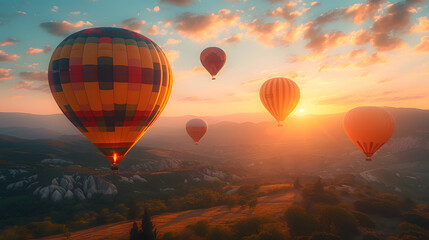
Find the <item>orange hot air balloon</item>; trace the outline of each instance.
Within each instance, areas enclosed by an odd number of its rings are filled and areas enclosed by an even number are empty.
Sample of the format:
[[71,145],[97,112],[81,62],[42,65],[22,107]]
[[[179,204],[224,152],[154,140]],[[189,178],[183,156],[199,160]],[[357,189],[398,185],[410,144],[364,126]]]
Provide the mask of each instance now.
[[112,169],[117,169],[117,166],[128,152],[154,122],[163,110],[169,98],[172,86],[172,72],[168,60],[159,46],[143,35],[122,28],[101,27],[84,30],[74,33],[61,42],[52,54],[48,74],[49,83],[52,94],[59,107],[66,116],[106,157],[112,164]]
[[200,55],[200,60],[202,64],[205,68],[211,75],[212,76],[212,80],[215,80],[215,77],[220,70],[221,70],[224,65],[226,61],[226,56],[225,52],[221,49],[216,47],[210,47],[203,50]]
[[265,107],[272,115],[278,122],[278,126],[282,126],[281,122],[294,110],[298,103],[300,98],[300,91],[298,85],[293,81],[287,78],[273,78],[268,80],[261,86],[260,91],[260,98],[262,102]]
[[366,161],[371,161],[371,156],[390,139],[394,132],[395,126],[395,121],[392,115],[382,108],[378,107],[358,107],[351,110],[345,115],[343,124],[346,133],[351,140],[366,156]]
[[186,125],[186,130],[188,134],[194,141],[196,145],[197,145],[200,140],[205,134],[206,133],[208,128],[207,124],[204,120],[200,119],[192,119],[188,121]]

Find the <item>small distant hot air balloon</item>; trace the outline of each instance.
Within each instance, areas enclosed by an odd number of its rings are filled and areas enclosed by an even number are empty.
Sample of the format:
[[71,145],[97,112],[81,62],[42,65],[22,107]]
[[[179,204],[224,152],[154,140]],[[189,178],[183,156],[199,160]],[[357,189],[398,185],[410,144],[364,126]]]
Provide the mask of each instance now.
[[293,81],[287,78],[273,78],[268,80],[261,86],[260,91],[260,98],[262,102],[265,107],[278,122],[278,126],[282,126],[282,121],[294,110],[298,103],[300,98],[300,91],[298,85]]
[[221,49],[217,47],[210,47],[203,50],[200,55],[200,60],[202,64],[205,68],[211,75],[212,76],[212,80],[215,80],[215,77],[220,70],[221,70],[224,65],[226,61],[226,56],[225,52]]
[[188,121],[186,125],[186,130],[188,134],[194,141],[196,145],[197,145],[200,140],[205,134],[206,133],[208,128],[207,124],[204,120],[200,119],[192,119]]
[[395,121],[392,115],[382,108],[378,107],[358,107],[351,110],[345,115],[343,125],[346,133],[350,139],[366,156],[366,161],[371,161],[371,156],[390,139],[394,132],[395,126]]
[[82,30],[71,35],[62,41],[54,51],[50,60],[48,76],[50,88],[53,96],[59,107],[66,116],[105,156],[112,164],[112,170],[116,170],[118,165],[126,154],[142,136],[158,117],[164,108],[169,98],[172,86],[172,72],[168,60],[159,46],[143,35],[122,28],[101,27]]

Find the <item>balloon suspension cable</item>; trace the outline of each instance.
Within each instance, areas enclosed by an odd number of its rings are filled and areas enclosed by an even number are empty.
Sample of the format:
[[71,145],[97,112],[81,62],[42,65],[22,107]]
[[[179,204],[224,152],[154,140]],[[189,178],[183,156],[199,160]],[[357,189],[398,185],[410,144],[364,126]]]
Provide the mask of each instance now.
[[366,161],[371,162],[372,161],[371,157],[367,157],[366,160]]
[[278,123],[278,127],[283,127],[283,125],[279,120]]

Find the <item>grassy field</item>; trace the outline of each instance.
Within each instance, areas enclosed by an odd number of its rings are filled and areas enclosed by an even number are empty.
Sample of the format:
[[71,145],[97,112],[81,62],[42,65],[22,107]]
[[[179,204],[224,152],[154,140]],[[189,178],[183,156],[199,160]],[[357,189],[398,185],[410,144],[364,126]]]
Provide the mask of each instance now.
[[[237,221],[238,219],[254,215],[267,215],[274,216],[282,214],[289,205],[296,200],[297,196],[295,192],[290,192],[288,193],[284,193],[260,197],[258,199],[258,204],[254,209],[236,207],[231,209],[226,206],[221,206],[205,209],[201,209],[162,214],[153,217],[153,222],[156,226],[161,234],[163,233],[179,231],[189,225],[201,220],[207,220],[214,225],[219,225],[226,224]],[[124,221],[116,223],[100,226],[84,230],[77,231],[71,233],[70,239],[89,240],[106,239],[104,240],[123,239],[129,239],[129,234],[133,221]],[[51,237],[41,238],[44,240],[58,240],[67,238],[63,235],[49,236]]]

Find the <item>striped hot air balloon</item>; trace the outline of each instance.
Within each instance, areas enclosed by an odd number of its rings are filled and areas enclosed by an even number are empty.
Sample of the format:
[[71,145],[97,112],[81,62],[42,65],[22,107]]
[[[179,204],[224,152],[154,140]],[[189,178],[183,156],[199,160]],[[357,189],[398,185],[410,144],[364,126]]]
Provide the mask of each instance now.
[[226,56],[225,52],[221,49],[217,47],[210,47],[203,50],[200,55],[200,60],[202,64],[205,68],[211,75],[212,76],[212,80],[215,80],[215,77],[220,70],[221,70],[224,65],[226,61]]
[[382,108],[378,107],[358,107],[351,110],[345,115],[343,123],[344,128],[347,135],[350,139],[366,156],[366,161],[371,161],[372,155],[386,143],[390,139],[394,132],[395,126],[395,121],[392,115]]
[[192,119],[188,121],[186,125],[186,130],[188,134],[194,141],[196,145],[199,143],[200,139],[204,136],[207,131],[208,127],[206,122],[204,120],[200,119]]
[[278,126],[282,126],[282,121],[294,110],[298,103],[300,98],[300,91],[298,85],[293,81],[287,78],[273,78],[268,80],[261,86],[260,91],[260,98],[262,102],[265,107],[278,122]]
[[84,30],[74,33],[62,41],[52,54],[49,66],[49,83],[52,94],[59,107],[66,116],[106,157],[113,165],[112,169],[117,167],[127,153],[142,136],[158,117],[164,108],[169,98],[172,86],[172,70],[165,55],[158,45],[143,35],[122,28],[98,27]]

